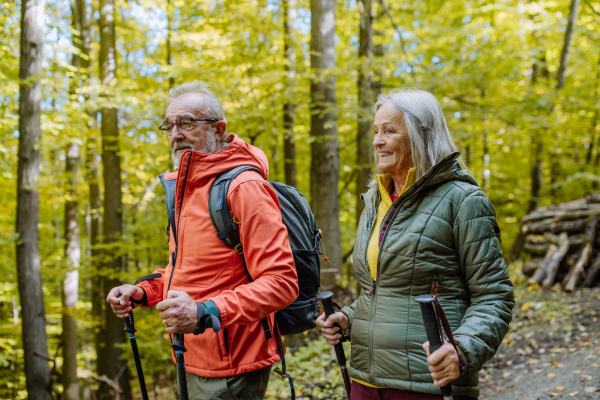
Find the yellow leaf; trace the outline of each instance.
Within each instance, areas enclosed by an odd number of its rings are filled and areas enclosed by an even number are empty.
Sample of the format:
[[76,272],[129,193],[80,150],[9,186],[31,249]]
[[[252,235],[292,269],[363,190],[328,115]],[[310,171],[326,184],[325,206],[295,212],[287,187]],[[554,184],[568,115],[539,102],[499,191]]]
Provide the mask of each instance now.
[[530,304],[528,303],[526,303],[521,306],[521,311],[526,311],[530,308]]
[[550,392],[549,395],[553,397],[558,397],[559,395],[558,393]]

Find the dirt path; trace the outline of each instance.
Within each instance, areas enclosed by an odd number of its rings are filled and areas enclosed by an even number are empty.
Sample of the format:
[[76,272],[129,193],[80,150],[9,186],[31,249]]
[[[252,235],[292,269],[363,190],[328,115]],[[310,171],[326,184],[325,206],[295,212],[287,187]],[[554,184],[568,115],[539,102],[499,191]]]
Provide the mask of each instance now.
[[549,290],[524,291],[519,296],[511,329],[496,357],[485,366],[481,373],[481,400],[530,400],[560,398],[587,399],[600,399],[600,289],[584,289],[572,294]]

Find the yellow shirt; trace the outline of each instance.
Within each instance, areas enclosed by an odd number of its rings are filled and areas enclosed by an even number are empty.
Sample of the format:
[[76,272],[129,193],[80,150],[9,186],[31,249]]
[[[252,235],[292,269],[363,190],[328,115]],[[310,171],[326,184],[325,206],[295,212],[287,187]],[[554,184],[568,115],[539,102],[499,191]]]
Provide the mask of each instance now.
[[[376,281],[377,273],[377,262],[379,250],[379,238],[380,228],[386,214],[393,203],[389,192],[388,191],[392,184],[392,179],[390,175],[382,174],[375,177],[377,181],[381,198],[377,210],[376,220],[372,230],[367,251],[367,258],[370,274],[373,280]],[[400,193],[400,197],[416,180],[416,172],[415,168],[411,168],[408,173],[406,181],[404,186]],[[382,387],[375,386],[352,377],[352,380],[369,387],[378,388]]]

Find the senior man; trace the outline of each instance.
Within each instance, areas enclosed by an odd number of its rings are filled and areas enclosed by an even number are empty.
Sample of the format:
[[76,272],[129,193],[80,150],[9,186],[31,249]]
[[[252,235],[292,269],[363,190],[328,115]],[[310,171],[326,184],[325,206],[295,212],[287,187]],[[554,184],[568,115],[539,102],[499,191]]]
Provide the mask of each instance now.
[[[276,337],[267,340],[261,321],[266,315],[270,330],[274,332],[274,312],[292,303],[298,296],[298,282],[286,228],[282,222],[277,194],[265,180],[268,175],[268,160],[261,150],[226,132],[227,125],[222,105],[204,83],[196,81],[171,89],[164,124],[159,128],[168,134],[173,161],[178,171],[160,177],[167,194],[167,210],[171,199],[169,239],[170,263],[165,268],[155,271],[157,278],[141,282],[138,286],[126,285],[113,288],[106,298],[117,317],[126,318],[132,309],[132,300],[147,307],[156,305],[168,334],[185,334],[185,365],[189,399],[264,399],[272,365],[280,359]],[[210,187],[219,174],[241,165],[255,166],[263,176],[253,171],[243,172],[232,182],[227,197],[230,210],[238,226],[248,271],[254,281],[249,283],[240,257],[217,237],[208,209]],[[201,334],[198,325],[204,312],[217,315],[222,328],[217,334],[210,329]]]

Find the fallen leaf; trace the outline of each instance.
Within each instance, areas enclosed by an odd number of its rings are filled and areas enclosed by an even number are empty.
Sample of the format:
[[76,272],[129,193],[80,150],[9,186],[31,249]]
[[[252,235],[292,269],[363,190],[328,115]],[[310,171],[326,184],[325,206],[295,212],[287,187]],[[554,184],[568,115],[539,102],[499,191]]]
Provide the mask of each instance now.
[[555,390],[559,391],[563,391],[565,388],[562,386],[555,386]]
[[526,365],[535,364],[539,363],[540,360],[538,359],[530,358],[526,363]]
[[516,391],[513,391],[513,394],[517,395],[521,395],[523,393],[519,391],[514,390]]
[[600,367],[599,366],[599,364],[591,364],[591,367],[596,368]]
[[550,392],[549,395],[553,397],[557,397],[560,396],[558,393]]
[[550,378],[555,378],[556,376],[556,374],[552,373],[547,373],[546,375]]
[[540,285],[536,283],[529,285],[526,290],[528,291],[526,292],[531,292],[539,289],[540,287]]
[[520,311],[527,311],[530,307],[530,303],[526,303],[522,305],[520,309],[522,310]]
[[549,350],[551,351],[549,352],[554,353],[560,353],[566,351],[562,348],[553,348]]
[[567,397],[573,397],[577,395],[578,393],[579,395],[579,391],[574,391],[576,392],[572,392],[568,394],[567,393]]
[[564,364],[563,363],[559,363],[555,365],[556,368],[560,368],[564,367]]
[[586,342],[579,344],[579,347],[589,347],[593,344],[590,342]]
[[584,390],[585,393],[593,393],[597,391],[598,389],[596,387],[590,386],[591,387],[586,387]]
[[514,361],[510,360],[506,362],[506,365],[510,366],[511,364],[512,366],[513,362]]
[[589,375],[585,374],[581,373],[583,374],[580,374],[580,377],[588,380],[590,380],[593,378]]
[[503,389],[499,387],[495,389],[497,392],[502,392],[503,390]]
[[581,370],[576,370],[572,372],[574,373],[572,374],[577,374],[581,373]]

